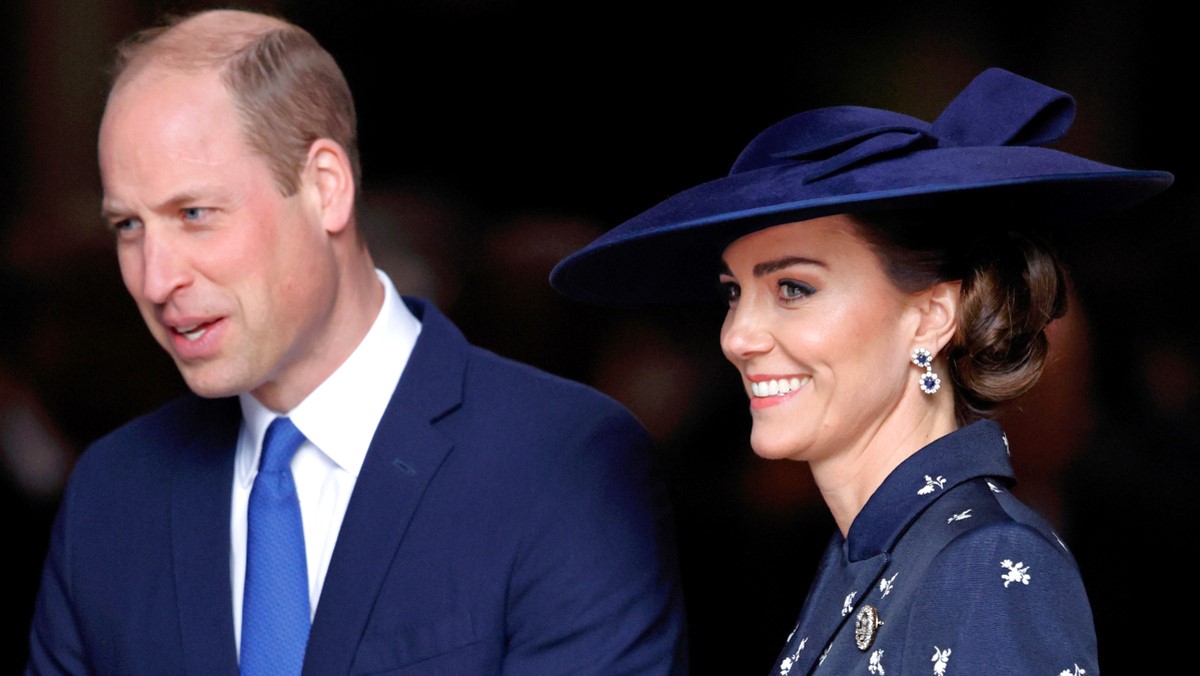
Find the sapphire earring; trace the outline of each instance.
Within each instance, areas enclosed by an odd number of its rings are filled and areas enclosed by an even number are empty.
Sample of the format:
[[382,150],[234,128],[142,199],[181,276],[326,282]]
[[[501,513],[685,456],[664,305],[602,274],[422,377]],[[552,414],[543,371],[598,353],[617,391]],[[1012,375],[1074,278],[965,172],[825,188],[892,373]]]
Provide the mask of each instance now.
[[931,395],[937,392],[940,387],[940,378],[932,369],[933,356],[930,351],[923,347],[918,347],[913,351],[911,359],[912,363],[921,368],[925,369],[925,373],[921,375],[918,382],[921,390],[927,395]]

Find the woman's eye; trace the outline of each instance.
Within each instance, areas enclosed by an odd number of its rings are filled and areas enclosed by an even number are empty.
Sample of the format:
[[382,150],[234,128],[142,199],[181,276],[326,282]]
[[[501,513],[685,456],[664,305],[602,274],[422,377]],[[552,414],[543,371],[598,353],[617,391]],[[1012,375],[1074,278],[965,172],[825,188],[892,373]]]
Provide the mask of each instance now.
[[722,293],[724,300],[731,304],[737,301],[740,296],[740,287],[737,283],[728,281],[721,282]]
[[798,300],[809,296],[815,293],[815,289],[810,285],[805,283],[792,280],[781,280],[778,285],[780,290],[781,297],[785,300]]

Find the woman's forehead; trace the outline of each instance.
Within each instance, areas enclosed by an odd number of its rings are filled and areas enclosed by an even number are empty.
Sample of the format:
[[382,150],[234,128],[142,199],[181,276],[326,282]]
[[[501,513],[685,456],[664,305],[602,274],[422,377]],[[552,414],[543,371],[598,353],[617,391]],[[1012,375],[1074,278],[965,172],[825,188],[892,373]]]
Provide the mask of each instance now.
[[722,255],[722,261],[728,266],[733,258],[769,258],[798,257],[821,261],[821,252],[826,256],[856,248],[869,249],[867,243],[860,235],[859,225],[850,215],[839,214],[777,225],[744,235],[727,246]]

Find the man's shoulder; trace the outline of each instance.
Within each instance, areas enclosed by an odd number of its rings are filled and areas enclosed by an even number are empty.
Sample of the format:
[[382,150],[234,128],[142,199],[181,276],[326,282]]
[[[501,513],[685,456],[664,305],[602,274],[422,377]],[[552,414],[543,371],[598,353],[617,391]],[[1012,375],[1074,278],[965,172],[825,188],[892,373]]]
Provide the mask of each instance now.
[[470,349],[470,369],[468,373],[468,386],[475,385],[471,392],[472,396],[487,395],[500,398],[514,405],[525,405],[536,402],[551,408],[566,406],[573,408],[583,407],[598,412],[627,413],[624,406],[611,397],[588,385],[553,374],[531,365],[508,358],[473,345]]
[[461,409],[451,417],[474,437],[487,439],[486,447],[495,453],[500,445],[526,459],[535,459],[547,453],[559,459],[572,454],[592,454],[602,447],[613,462],[628,462],[628,454],[647,455],[652,443],[641,422],[623,404],[590,386],[549,373],[524,363],[500,356],[480,348],[472,347],[466,372]]
[[85,506],[71,511],[75,520],[103,530],[102,522],[139,510],[158,510],[168,504],[170,489],[180,463],[191,463],[196,468],[210,466],[214,462],[230,462],[233,454],[224,452],[233,448],[240,417],[236,398],[208,400],[189,394],[167,403],[157,409],[130,421],[90,444],[81,455],[73,468],[64,501]]
[[115,443],[132,439],[152,439],[161,438],[168,441],[180,438],[189,438],[216,422],[228,421],[231,415],[237,420],[239,409],[236,398],[206,399],[191,393],[185,394],[127,422],[98,440],[95,445]]
[[158,457],[164,460],[162,450],[180,448],[198,439],[229,429],[235,429],[240,419],[240,410],[236,398],[207,399],[187,393],[123,424],[91,444],[80,459],[95,462],[111,462],[118,456],[127,461],[136,458],[152,459]]
[[518,415],[522,410],[550,422],[558,412],[570,411],[575,416],[632,417],[625,407],[610,397],[587,385],[552,374],[531,365],[511,359],[474,344],[460,332],[456,325],[430,302],[420,298],[404,297],[406,305],[422,323],[422,331],[411,359],[428,359],[420,370],[422,379],[447,377],[458,368],[458,363],[465,363],[464,382],[464,405],[484,405]]

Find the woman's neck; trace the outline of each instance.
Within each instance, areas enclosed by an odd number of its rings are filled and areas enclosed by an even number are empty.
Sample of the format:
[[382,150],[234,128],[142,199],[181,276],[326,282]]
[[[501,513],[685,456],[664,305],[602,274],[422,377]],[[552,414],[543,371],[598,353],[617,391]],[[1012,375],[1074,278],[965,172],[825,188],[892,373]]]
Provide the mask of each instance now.
[[843,536],[847,536],[851,525],[871,496],[896,467],[929,443],[957,429],[952,398],[947,396],[933,402],[921,402],[915,406],[915,412],[899,408],[864,435],[853,445],[818,461],[810,463],[815,481]]

